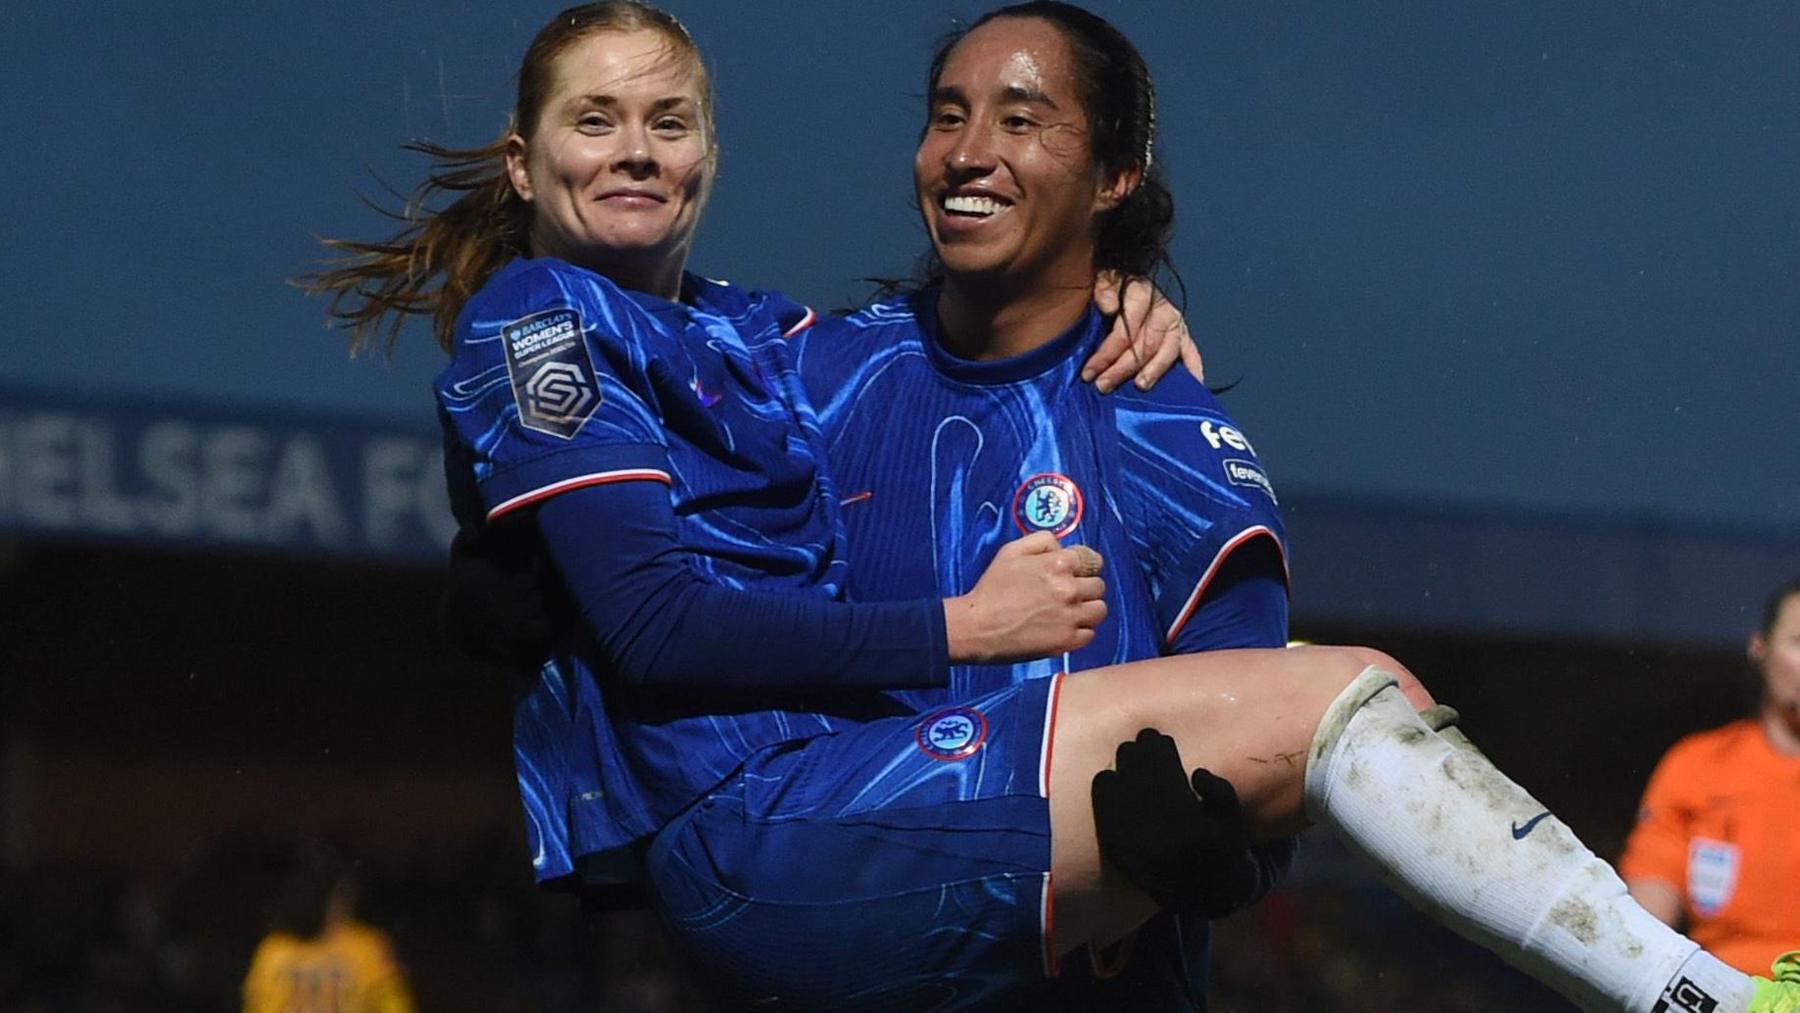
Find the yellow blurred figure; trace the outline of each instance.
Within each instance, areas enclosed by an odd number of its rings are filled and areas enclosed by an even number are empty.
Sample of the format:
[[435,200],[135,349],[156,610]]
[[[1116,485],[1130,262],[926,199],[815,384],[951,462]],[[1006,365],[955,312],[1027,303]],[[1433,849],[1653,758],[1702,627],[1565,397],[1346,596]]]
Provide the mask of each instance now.
[[357,891],[354,876],[315,845],[302,845],[295,853],[277,856],[281,886],[268,931],[256,949],[242,987],[244,1013],[413,1013],[414,1007],[406,979],[386,933],[355,918]]
[[244,1013],[412,1013],[414,1008],[404,975],[383,931],[350,919],[329,924],[319,936],[307,939],[279,930],[271,932],[260,942],[243,985]]

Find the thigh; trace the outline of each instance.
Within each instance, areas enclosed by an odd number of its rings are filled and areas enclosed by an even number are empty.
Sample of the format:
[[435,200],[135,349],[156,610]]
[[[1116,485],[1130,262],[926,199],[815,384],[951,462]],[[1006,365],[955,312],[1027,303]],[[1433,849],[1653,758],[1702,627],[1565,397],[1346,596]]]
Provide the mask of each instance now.
[[648,860],[653,892],[676,945],[734,1002],[768,1002],[798,1008],[913,1010],[1002,1004],[1044,979],[1050,836],[1045,765],[1056,680],[1039,680],[924,715],[889,719],[754,756],[731,781],[657,835]]
[[1054,732],[1050,798],[1053,832],[1055,947],[1064,951],[1087,942],[1103,945],[1124,935],[1155,911],[1150,901],[1101,860],[1093,826],[1091,783],[1094,773],[1112,765],[1117,745],[1151,726],[1175,738],[1187,769],[1203,766],[1233,782],[1257,836],[1271,839],[1303,828],[1304,772],[1319,720],[1340,691],[1370,664],[1392,671],[1418,707],[1431,702],[1420,685],[1390,657],[1367,649],[1305,647],[1218,652],[1163,658],[1073,674],[1066,678]]

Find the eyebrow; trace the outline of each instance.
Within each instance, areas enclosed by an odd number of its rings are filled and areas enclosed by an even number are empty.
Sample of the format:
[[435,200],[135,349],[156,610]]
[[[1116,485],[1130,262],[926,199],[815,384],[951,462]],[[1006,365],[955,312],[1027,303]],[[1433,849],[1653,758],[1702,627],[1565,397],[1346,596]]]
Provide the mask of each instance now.
[[[598,93],[579,95],[570,99],[570,106],[588,104],[603,107],[617,106],[619,102],[616,96]],[[690,96],[670,96],[658,100],[651,104],[651,112],[658,112],[692,103]]]
[[[1004,102],[1011,103],[1019,102],[1040,104],[1052,109],[1059,109],[1058,104],[1046,93],[1036,89],[1020,85],[1009,85],[1002,90],[1001,97]],[[967,96],[959,86],[941,86],[932,91],[932,103],[953,103],[966,107],[970,105]]]
[[1021,102],[1041,104],[1053,109],[1059,108],[1057,103],[1046,93],[1037,89],[1016,85],[1008,85],[1002,92],[1003,99],[1008,102]]

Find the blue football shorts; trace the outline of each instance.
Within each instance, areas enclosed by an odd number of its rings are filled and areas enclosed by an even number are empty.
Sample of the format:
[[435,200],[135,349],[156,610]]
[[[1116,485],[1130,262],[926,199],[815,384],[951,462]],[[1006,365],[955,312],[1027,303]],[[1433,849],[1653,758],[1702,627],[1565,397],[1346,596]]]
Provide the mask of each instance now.
[[1056,965],[1049,951],[1051,834],[1047,799],[1053,725],[1061,676],[1037,679],[936,711],[879,720],[844,732],[766,749],[655,836],[646,860],[652,892],[675,945],[731,1008],[919,1011],[1006,1006],[1040,985]]

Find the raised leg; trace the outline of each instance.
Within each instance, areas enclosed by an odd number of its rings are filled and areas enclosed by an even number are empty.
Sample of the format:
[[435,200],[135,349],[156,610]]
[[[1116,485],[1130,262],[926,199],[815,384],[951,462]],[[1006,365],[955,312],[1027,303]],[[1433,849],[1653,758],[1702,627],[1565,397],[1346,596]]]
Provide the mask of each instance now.
[[1417,708],[1431,705],[1429,695],[1397,662],[1382,653],[1358,648],[1301,647],[1288,649],[1228,651],[1159,659],[1069,675],[1062,688],[1053,739],[1049,797],[1054,835],[1052,881],[1055,943],[1060,953],[1091,941],[1104,945],[1128,933],[1155,911],[1151,901],[1101,861],[1093,827],[1090,786],[1094,773],[1110,766],[1119,743],[1152,726],[1175,739],[1187,768],[1203,766],[1233,782],[1257,837],[1269,840],[1303,828],[1306,757],[1319,722],[1334,699],[1371,664],[1395,672]]

